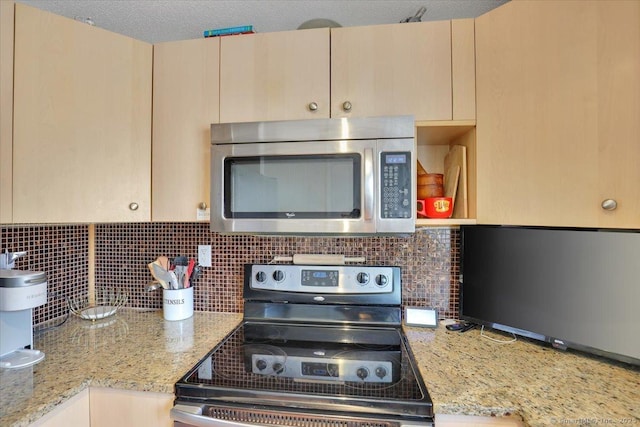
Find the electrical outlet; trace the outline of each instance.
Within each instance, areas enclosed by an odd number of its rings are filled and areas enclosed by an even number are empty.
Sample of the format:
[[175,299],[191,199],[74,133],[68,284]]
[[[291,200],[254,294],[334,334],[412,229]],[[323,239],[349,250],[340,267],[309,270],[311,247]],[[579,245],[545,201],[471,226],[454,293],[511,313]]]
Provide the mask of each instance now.
[[211,250],[211,245],[198,245],[198,264],[204,267],[211,267],[212,265]]

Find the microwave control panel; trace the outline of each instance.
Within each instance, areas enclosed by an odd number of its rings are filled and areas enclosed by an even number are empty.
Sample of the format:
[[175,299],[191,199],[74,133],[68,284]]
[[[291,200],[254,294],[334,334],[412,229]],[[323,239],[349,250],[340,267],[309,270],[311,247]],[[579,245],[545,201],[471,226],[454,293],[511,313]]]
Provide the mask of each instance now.
[[412,165],[411,152],[381,152],[381,159],[380,187],[381,195],[381,218],[412,218],[412,193],[411,188],[412,176],[411,163]]

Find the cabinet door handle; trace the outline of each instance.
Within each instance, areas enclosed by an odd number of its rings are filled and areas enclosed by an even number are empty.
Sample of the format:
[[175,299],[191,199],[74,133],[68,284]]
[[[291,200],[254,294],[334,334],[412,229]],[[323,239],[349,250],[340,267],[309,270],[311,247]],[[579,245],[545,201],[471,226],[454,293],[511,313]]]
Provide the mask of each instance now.
[[310,111],[314,111],[318,110],[318,104],[316,102],[312,102],[308,104],[308,108]]
[[601,206],[604,210],[611,211],[615,210],[617,208],[617,204],[616,200],[612,199],[606,199],[602,201]]
[[370,221],[373,219],[374,201],[374,182],[373,159],[373,150],[370,148],[366,148],[364,152],[364,172],[365,176],[364,213],[364,217],[365,221]]
[[204,210],[208,209],[207,208],[207,203],[205,202],[201,202],[199,205],[199,209]]
[[129,204],[129,209],[133,211],[134,211],[138,210],[139,206],[138,203],[134,202],[133,202]]
[[345,101],[342,106],[344,111],[350,111],[352,109],[352,105],[351,102],[347,101]]

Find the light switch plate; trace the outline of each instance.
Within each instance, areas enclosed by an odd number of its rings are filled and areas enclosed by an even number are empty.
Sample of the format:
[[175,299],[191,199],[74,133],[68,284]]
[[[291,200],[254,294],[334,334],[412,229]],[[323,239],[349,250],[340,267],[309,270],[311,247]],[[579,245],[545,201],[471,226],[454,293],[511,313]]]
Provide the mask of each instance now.
[[418,326],[423,327],[436,328],[438,324],[438,320],[437,309],[432,308],[405,307],[405,324],[411,326]]

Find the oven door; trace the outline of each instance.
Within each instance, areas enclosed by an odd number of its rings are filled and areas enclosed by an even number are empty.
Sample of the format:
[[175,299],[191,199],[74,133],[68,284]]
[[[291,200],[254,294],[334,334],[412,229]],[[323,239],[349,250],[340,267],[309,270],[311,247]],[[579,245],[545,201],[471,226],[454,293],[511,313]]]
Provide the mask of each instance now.
[[[417,421],[379,418],[374,419],[345,416],[346,415],[336,416],[330,413],[311,413],[291,411],[280,411],[275,413],[255,408],[248,410],[224,407],[218,408],[213,408],[207,405],[187,405],[178,403],[171,410],[171,417],[174,421],[174,427],[256,427],[290,425],[309,427],[402,427],[433,427],[433,422],[428,420]],[[215,418],[205,413],[220,413],[222,418]]]
[[298,234],[341,233],[376,233],[375,196],[377,187],[376,140],[338,141],[271,142],[212,145],[211,184],[211,230],[218,232],[241,232],[275,234],[294,233]]

